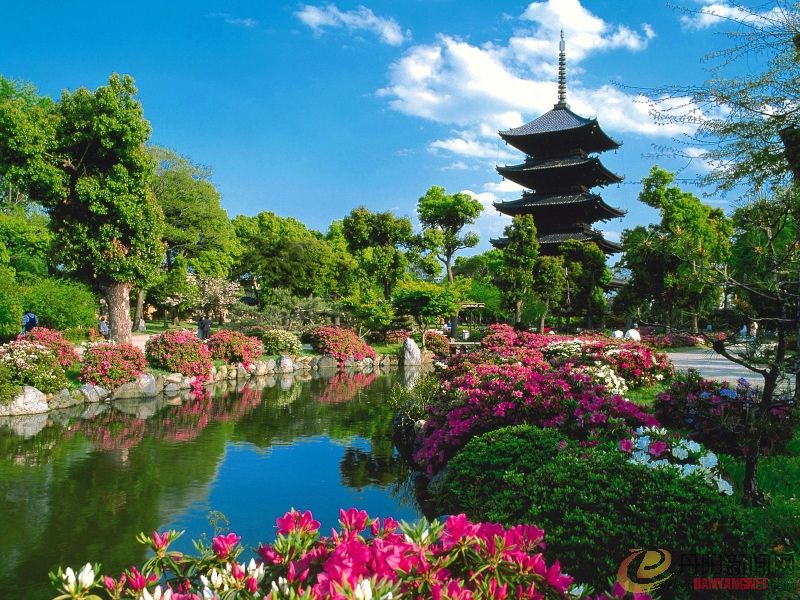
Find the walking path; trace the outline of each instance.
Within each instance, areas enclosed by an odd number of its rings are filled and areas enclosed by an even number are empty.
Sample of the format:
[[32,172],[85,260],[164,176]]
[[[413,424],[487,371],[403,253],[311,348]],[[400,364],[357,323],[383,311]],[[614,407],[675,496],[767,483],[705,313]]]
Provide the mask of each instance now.
[[734,384],[740,378],[745,377],[753,386],[763,386],[763,377],[739,365],[729,361],[712,350],[705,348],[687,348],[676,352],[671,351],[667,352],[669,358],[678,370],[697,369],[704,378],[721,381],[726,380]]

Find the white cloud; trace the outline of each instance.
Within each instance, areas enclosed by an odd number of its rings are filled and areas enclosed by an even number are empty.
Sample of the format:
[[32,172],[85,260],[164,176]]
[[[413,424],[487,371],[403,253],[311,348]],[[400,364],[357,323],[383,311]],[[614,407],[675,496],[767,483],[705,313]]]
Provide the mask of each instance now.
[[777,6],[768,11],[760,12],[725,2],[720,2],[713,0],[702,0],[704,5],[696,11],[686,15],[681,16],[680,21],[684,28],[698,30],[710,28],[724,21],[729,20],[742,23],[751,23],[781,17],[781,9]]
[[504,228],[511,223],[511,218],[498,212],[493,206],[493,202],[498,200],[497,196],[491,192],[482,192],[478,193],[468,189],[460,191],[480,201],[485,208],[475,223],[475,228],[482,239],[488,240],[489,238],[502,236]]
[[226,24],[248,28],[253,28],[258,25],[258,21],[252,18],[237,17],[228,13],[211,13],[209,16],[213,18],[217,18],[223,20]]
[[503,178],[500,182],[490,182],[483,185],[484,190],[496,194],[509,194],[518,195],[522,193],[525,188],[514,182]]
[[352,32],[362,30],[369,31],[377,35],[383,43],[394,46],[400,46],[410,35],[409,31],[404,32],[395,19],[376,16],[373,11],[364,6],[360,6],[353,10],[347,11],[342,11],[333,4],[328,4],[323,6],[303,5],[295,14],[299,20],[312,29],[315,33],[320,34],[327,28],[337,29],[342,28]]
[[468,132],[458,132],[459,136],[446,139],[439,139],[429,144],[428,149],[435,154],[444,151],[468,158],[481,159],[492,159],[498,161],[501,159],[508,160],[519,160],[519,154],[511,153],[507,151],[500,145],[500,141],[478,141],[473,135]]

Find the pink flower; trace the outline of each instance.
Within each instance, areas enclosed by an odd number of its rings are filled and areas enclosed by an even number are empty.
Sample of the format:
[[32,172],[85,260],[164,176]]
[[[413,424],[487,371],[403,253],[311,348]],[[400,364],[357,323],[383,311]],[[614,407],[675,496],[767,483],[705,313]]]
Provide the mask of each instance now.
[[280,518],[276,519],[279,534],[286,535],[290,534],[296,531],[310,533],[318,530],[320,526],[320,522],[314,519],[311,511],[300,512],[293,509]]
[[228,533],[230,534],[216,536],[212,541],[212,547],[216,555],[221,559],[227,558],[242,538],[234,533]]
[[633,440],[627,438],[620,440],[619,445],[620,450],[627,453],[631,453],[633,449]]
[[649,453],[653,455],[653,456],[657,458],[663,454],[664,452],[668,450],[668,445],[664,442],[660,440],[655,440],[650,446]]
[[360,532],[365,528],[369,517],[365,510],[358,510],[354,508],[351,508],[346,511],[344,509],[340,509],[340,517],[339,521],[345,531]]
[[169,543],[169,532],[165,532],[160,535],[157,531],[153,531],[151,535],[153,546],[156,551],[165,549]]

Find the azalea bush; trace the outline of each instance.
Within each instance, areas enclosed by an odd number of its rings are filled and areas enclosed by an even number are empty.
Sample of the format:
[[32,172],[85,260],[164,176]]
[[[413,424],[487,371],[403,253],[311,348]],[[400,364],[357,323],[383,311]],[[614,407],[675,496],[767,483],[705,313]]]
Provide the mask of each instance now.
[[[100,574],[100,566],[87,564],[76,573],[70,568],[49,575],[63,598],[88,598],[90,593],[112,598],[179,600],[204,598],[277,599],[307,598],[316,599],[467,598],[482,600],[512,598],[560,599],[586,597],[561,570],[557,561],[549,564],[542,556],[544,531],[533,525],[518,525],[507,528],[494,523],[473,523],[462,514],[449,517],[444,523],[421,521],[415,525],[400,524],[392,518],[372,519],[364,510],[340,510],[339,529],[329,537],[320,536],[319,525],[310,512],[290,511],[277,520],[277,540],[258,548],[259,560],[239,560],[244,549],[236,533],[219,534],[208,544],[196,541],[197,555],[187,555],[172,551],[169,546],[181,535],[175,531],[154,532],[149,536],[140,533],[139,541],[150,548],[153,556],[141,566],[132,566],[117,577]],[[625,590],[618,589],[594,598],[625,598]],[[638,595],[643,600],[650,596]]]
[[0,361],[10,369],[12,383],[23,386],[32,386],[45,393],[54,393],[68,386],[67,377],[56,353],[44,345],[24,338],[12,341],[0,347]]
[[313,349],[322,354],[332,355],[341,362],[349,359],[360,360],[368,357],[374,360],[376,356],[375,351],[358,336],[353,330],[334,326],[323,326],[314,329],[309,333]]
[[385,335],[385,340],[387,344],[400,344],[404,343],[407,338],[411,336],[411,332],[408,330],[402,329],[388,330]]
[[683,477],[698,474],[710,485],[721,494],[733,495],[733,487],[721,474],[717,456],[697,442],[683,438],[678,434],[659,427],[639,427],[632,437],[621,440],[618,446],[619,450],[629,455],[629,461],[650,468],[670,468]]
[[429,330],[425,332],[424,338],[425,342],[425,348],[440,357],[445,357],[449,356],[450,350],[450,343],[448,337],[436,331]]
[[190,376],[206,379],[210,376],[212,364],[211,354],[208,348],[193,332],[186,330],[170,330],[150,337],[146,343],[145,352],[146,359],[153,367]]
[[618,440],[642,425],[658,425],[657,420],[642,409],[618,395],[613,395],[592,380],[591,376],[569,362],[554,366],[544,360],[538,351],[518,348],[515,353],[502,357],[493,352],[479,351],[456,357],[442,372],[443,391],[428,408],[428,418],[420,434],[415,460],[430,475],[437,471],[475,435],[510,425],[527,423],[560,430],[564,436],[591,444],[604,439]]
[[[550,561],[558,557],[560,564],[580,581],[602,587],[616,573],[621,561],[630,554],[630,548],[667,548],[675,558],[681,555],[712,556],[760,553],[768,547],[752,520],[737,502],[708,485],[703,474],[682,475],[675,469],[655,469],[630,462],[629,455],[614,448],[583,448],[548,431],[534,428],[507,428],[487,433],[474,439],[450,461],[438,498],[445,504],[438,509],[448,512],[464,511],[470,519],[504,523],[535,523],[548,531],[546,556]],[[671,571],[674,575],[659,592],[670,598],[678,590],[691,590],[691,572]]]
[[83,382],[101,386],[112,390],[127,382],[135,381],[137,377],[143,373],[147,365],[145,356],[141,349],[130,344],[102,343],[88,347],[83,356],[79,378]]
[[246,367],[252,364],[253,361],[264,354],[264,347],[260,340],[254,337],[249,337],[238,331],[223,329],[211,335],[208,341],[209,348],[214,359],[222,360],[228,363],[235,363],[240,362]]
[[[774,406],[768,415],[762,415],[759,410],[760,390],[752,387],[746,379],[740,379],[734,388],[727,382],[720,382],[703,379],[695,369],[684,374],[680,374],[669,388],[656,396],[656,414],[662,424],[685,430],[689,438],[704,444],[713,451],[737,455],[747,454],[755,440],[759,439],[759,451],[764,454],[782,453],[791,439],[798,420],[798,410],[793,397],[787,394],[773,398]],[[768,435],[760,434],[768,431]]]
[[701,336],[682,333],[668,333],[670,334],[658,335],[652,334],[642,335],[642,343],[646,344],[659,349],[665,348],[688,347],[695,347],[703,344],[704,340]]
[[268,355],[287,354],[292,355],[296,355],[300,354],[302,348],[300,339],[293,333],[283,329],[267,329],[261,333],[260,337],[264,345],[264,353]]
[[24,334],[20,334],[19,338],[42,345],[51,350],[56,354],[59,362],[64,369],[68,369],[81,359],[75,350],[73,344],[64,338],[61,332],[57,330],[44,327],[36,327]]

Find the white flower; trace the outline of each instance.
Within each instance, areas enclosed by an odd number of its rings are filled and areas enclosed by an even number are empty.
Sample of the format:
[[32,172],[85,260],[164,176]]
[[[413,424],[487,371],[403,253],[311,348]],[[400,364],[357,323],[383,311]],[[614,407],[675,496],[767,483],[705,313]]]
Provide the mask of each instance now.
[[370,581],[367,579],[362,579],[357,585],[354,591],[354,600],[371,600],[373,596]]
[[689,476],[700,468],[698,465],[692,464],[685,464],[687,465],[683,465],[683,472],[684,476]]
[[635,451],[632,455],[632,461],[644,464],[650,462],[650,456],[647,452],[639,451]]
[[689,454],[685,447],[679,446],[675,446],[671,452],[673,456],[680,460],[684,460],[688,458]]
[[94,584],[95,578],[95,574],[92,567],[91,563],[86,563],[77,576],[78,583],[83,590],[87,590]]
[[718,492],[728,495],[733,495],[733,489],[730,483],[718,476],[715,480],[717,485]]
[[710,469],[718,465],[718,460],[716,455],[711,452],[707,452],[707,453],[700,457],[699,461],[698,461],[701,466],[707,469]]
[[638,438],[637,442],[637,446],[640,450],[645,451],[649,448],[650,442],[650,436],[645,435]]
[[172,591],[170,589],[166,589],[162,592],[161,586],[157,586],[153,591],[152,595],[146,588],[142,590],[140,598],[142,600],[170,600],[172,595]]
[[76,581],[76,577],[74,572],[71,567],[67,567],[67,568],[61,578],[64,580],[64,591],[73,594],[78,591]]

